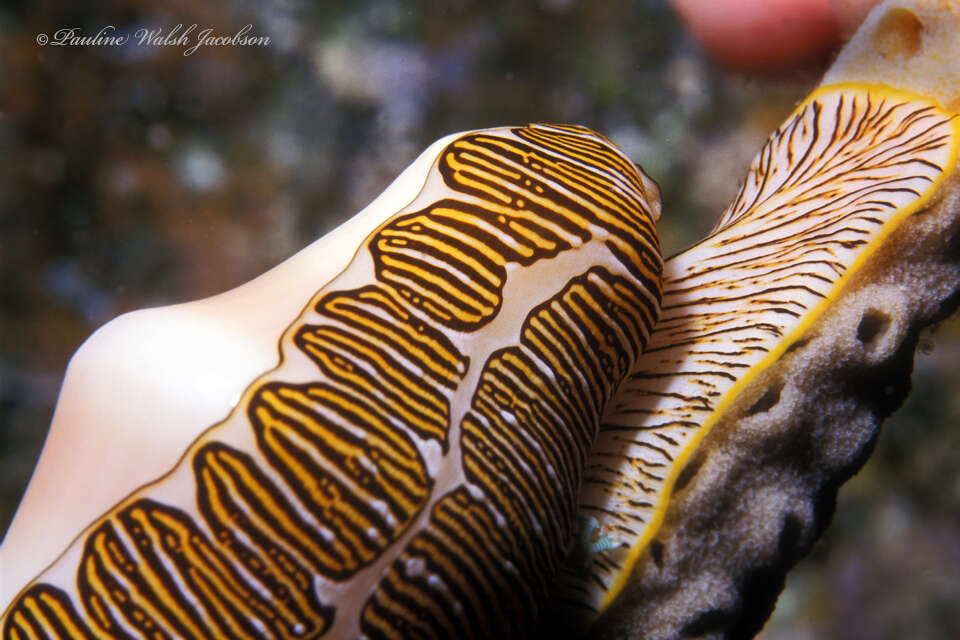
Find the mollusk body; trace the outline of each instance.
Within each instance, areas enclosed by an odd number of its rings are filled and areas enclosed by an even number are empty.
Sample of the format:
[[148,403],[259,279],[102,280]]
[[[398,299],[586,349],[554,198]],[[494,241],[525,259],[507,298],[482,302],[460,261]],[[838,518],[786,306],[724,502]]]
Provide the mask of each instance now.
[[531,125],[462,134],[445,145],[427,170],[418,196],[364,238],[348,266],[318,291],[279,339],[280,364],[248,385],[229,417],[205,430],[168,474],[137,490],[90,524],[54,563],[18,595],[2,619],[3,638],[54,637],[494,637],[529,632],[573,534],[582,471],[606,404],[641,352],[658,314],[662,263],[653,224],[659,205],[649,183],[607,140],[581,127]]

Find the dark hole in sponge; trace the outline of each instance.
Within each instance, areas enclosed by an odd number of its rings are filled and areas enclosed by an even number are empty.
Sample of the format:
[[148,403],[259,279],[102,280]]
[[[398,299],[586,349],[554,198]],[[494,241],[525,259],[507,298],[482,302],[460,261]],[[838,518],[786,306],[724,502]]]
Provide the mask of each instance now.
[[702,453],[698,453],[691,459],[687,463],[678,475],[674,487],[676,491],[682,490],[696,474],[706,460],[706,455]]
[[781,381],[777,381],[769,386],[760,398],[756,400],[750,408],[746,411],[745,415],[750,416],[767,411],[774,407],[779,402],[784,383]]
[[883,58],[905,60],[915,56],[922,46],[925,30],[924,25],[914,13],[907,9],[898,7],[890,10],[882,17],[877,26],[873,36],[874,46]]
[[784,356],[785,355],[795,350],[804,346],[809,342],[810,338],[805,337],[801,338],[790,344],[784,352]]
[[857,339],[861,341],[864,345],[869,345],[873,342],[886,331],[890,324],[890,316],[882,311],[871,308],[864,313],[857,329]]
[[650,544],[650,548],[651,556],[656,566],[661,569],[663,565],[663,543],[657,540],[653,540]]

